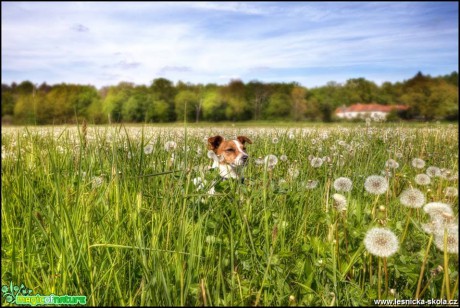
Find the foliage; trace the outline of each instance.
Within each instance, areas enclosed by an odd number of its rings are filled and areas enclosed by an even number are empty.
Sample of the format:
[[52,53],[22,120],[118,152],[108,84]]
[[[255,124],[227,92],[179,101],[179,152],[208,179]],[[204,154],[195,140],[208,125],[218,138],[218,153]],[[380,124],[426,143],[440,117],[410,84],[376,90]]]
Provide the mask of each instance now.
[[183,121],[186,104],[188,122],[211,121],[238,121],[272,119],[296,121],[308,120],[335,121],[334,112],[339,107],[360,103],[377,103],[387,105],[403,104],[411,108],[398,116],[406,120],[449,120],[454,121],[458,119],[458,73],[454,72],[446,76],[432,77],[419,72],[411,79],[398,83],[385,82],[380,86],[363,78],[351,78],[343,84],[331,81],[324,86],[308,89],[296,83],[266,83],[254,80],[246,84],[240,80],[232,80],[226,85],[184,83],[180,80],[175,86],[170,80],[163,78],[154,79],[149,87],[121,81],[118,85],[101,88],[98,92],[93,86],[66,84],[48,85],[44,83],[38,86],[29,81],[24,81],[19,84],[14,83],[10,85],[2,84],[2,118],[5,122],[11,120],[17,124],[31,124],[70,123],[83,118],[92,123],[120,122],[137,123]]

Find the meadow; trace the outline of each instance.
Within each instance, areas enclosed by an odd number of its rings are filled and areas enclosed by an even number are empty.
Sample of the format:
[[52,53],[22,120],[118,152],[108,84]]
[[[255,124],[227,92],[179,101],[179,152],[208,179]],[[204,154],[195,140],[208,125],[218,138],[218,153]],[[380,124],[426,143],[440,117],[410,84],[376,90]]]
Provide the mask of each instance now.
[[[358,124],[308,125],[301,126],[185,125],[167,126],[131,125],[32,127],[2,127],[2,287],[2,305],[14,304],[14,298],[7,294],[12,284],[26,286],[25,294],[86,295],[88,305],[219,306],[352,306],[375,305],[377,299],[458,300],[458,125],[429,123],[416,125],[367,122]],[[221,181],[208,156],[207,138],[217,135],[231,138],[244,134],[254,142],[246,147],[250,159],[245,171],[245,182]],[[215,187],[215,194],[209,194],[210,187]]]

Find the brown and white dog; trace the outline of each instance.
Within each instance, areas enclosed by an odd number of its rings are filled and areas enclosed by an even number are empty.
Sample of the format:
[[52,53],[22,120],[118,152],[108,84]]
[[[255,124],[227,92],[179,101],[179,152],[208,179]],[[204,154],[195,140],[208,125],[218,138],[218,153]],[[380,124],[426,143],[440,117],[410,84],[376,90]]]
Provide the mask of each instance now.
[[219,167],[220,176],[224,179],[230,178],[243,180],[243,169],[247,162],[249,157],[246,152],[245,143],[253,144],[252,142],[247,136],[239,136],[234,140],[226,140],[221,136],[218,135],[213,137],[208,138],[208,149],[213,151],[215,154],[215,165]]

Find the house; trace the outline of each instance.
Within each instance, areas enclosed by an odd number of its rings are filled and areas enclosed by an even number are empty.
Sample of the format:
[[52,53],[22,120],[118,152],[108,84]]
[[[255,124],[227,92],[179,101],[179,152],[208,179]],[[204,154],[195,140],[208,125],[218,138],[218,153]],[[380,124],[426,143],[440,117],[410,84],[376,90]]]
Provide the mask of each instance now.
[[338,118],[347,119],[353,119],[360,118],[362,119],[367,118],[371,118],[375,120],[384,120],[392,110],[403,111],[408,109],[408,106],[400,105],[382,105],[374,103],[369,104],[354,104],[347,107],[343,106],[336,109],[335,114]]

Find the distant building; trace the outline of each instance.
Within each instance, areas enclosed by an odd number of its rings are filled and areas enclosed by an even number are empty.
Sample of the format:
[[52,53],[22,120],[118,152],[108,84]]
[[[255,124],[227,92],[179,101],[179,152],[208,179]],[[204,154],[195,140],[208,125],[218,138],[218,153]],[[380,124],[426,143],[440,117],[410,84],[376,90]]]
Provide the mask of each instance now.
[[377,120],[384,120],[392,110],[403,111],[408,109],[408,106],[400,105],[382,105],[373,103],[371,104],[355,104],[347,107],[343,106],[336,109],[335,114],[339,118],[346,119],[367,118],[371,118]]

